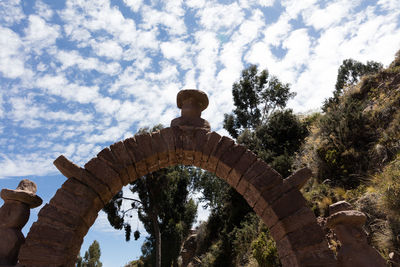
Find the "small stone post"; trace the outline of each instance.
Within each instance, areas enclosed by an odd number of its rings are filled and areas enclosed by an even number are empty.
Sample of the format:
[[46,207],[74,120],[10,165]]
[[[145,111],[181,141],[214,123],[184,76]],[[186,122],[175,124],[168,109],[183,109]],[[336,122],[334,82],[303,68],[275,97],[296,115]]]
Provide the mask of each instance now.
[[1,197],[4,201],[3,205],[0,209],[0,267],[5,266],[13,266],[17,264],[19,251],[21,246],[24,242],[25,238],[22,233],[21,230],[28,220],[30,215],[30,209],[40,206],[42,203],[42,199],[38,196],[36,194],[37,189],[36,184],[29,180],[23,179],[15,190],[5,189],[1,189]]
[[329,228],[333,229],[341,243],[341,246],[338,252],[337,257],[339,267],[354,267],[358,266],[369,267],[382,267],[386,266],[386,262],[377,251],[367,243],[367,235],[362,227],[365,223],[366,219],[366,215],[360,211],[352,210],[352,206],[348,203],[344,201],[341,201],[333,204],[329,207],[331,215],[328,217],[326,225]]
[[186,89],[180,91],[177,96],[177,105],[181,110],[181,117],[176,118],[171,121],[171,127],[177,126],[183,129],[187,129],[200,128],[210,131],[210,126],[209,122],[201,118],[201,112],[208,107],[209,101],[207,95],[203,92],[199,90],[193,89]]

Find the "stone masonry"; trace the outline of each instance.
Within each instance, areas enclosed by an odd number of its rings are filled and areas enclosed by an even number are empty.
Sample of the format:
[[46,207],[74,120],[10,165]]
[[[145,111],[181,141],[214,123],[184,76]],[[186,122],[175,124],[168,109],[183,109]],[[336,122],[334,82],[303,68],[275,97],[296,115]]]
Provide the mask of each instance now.
[[4,201],[3,205],[0,209],[0,266],[14,266],[18,260],[18,253],[22,244],[24,243],[25,239],[21,231],[21,230],[28,221],[30,214],[30,209],[38,207],[42,204],[42,199],[36,195],[37,188],[35,183],[26,179],[23,179],[15,190],[7,189],[1,189],[1,197]]
[[182,108],[182,116],[172,121],[171,126],[156,132],[140,134],[118,142],[104,149],[82,167],[77,166],[63,156],[57,158],[53,163],[63,175],[68,178],[50,201],[40,210],[37,221],[33,224],[19,253],[19,263],[28,267],[41,266],[73,266],[84,237],[95,221],[98,213],[102,208],[122,187],[144,175],[162,168],[179,164],[197,166],[214,173],[220,178],[226,181],[242,195],[271,230],[271,234],[277,244],[278,252],[283,266],[336,266],[336,261],[325,240],[323,231],[318,225],[316,219],[299,190],[310,175],[309,169],[303,169],[285,179],[245,147],[237,144],[231,139],[210,131],[209,123],[200,117],[202,112],[208,105],[207,95],[197,90],[183,90],[178,95],[178,107]]

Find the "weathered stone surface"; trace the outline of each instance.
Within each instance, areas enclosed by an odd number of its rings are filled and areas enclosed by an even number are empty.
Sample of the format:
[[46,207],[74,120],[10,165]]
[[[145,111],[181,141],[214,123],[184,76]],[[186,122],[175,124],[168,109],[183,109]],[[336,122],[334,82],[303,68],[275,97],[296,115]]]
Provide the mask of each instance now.
[[94,190],[102,200],[105,205],[112,198],[113,194],[111,192],[109,187],[100,180],[96,178],[86,170],[77,166],[71,162],[63,156],[59,156],[53,163],[57,168],[65,177],[69,178],[73,178],[85,184]]
[[293,232],[309,224],[317,222],[313,212],[307,207],[303,207],[294,213],[285,218],[281,219],[274,225],[270,229],[271,234],[274,238],[275,242],[281,239],[287,234]]
[[27,244],[37,243],[51,245],[51,246],[66,250],[66,252],[71,252],[76,250],[79,243],[80,239],[73,230],[65,226],[58,224],[54,224],[46,222],[40,221],[34,223],[31,228],[29,234],[27,238]]
[[151,133],[152,139],[151,139],[154,152],[156,152],[158,156],[159,166],[160,168],[164,168],[168,166],[169,164],[169,153],[167,144],[164,141],[161,135],[161,131],[159,131]]
[[289,192],[282,186],[275,186],[275,187],[269,190],[268,189],[261,193],[260,197],[257,199],[256,203],[253,207],[254,211],[258,214],[262,214],[264,209],[272,203],[277,199],[287,192]]
[[6,200],[3,205],[0,209],[0,228],[13,228],[22,229],[23,227],[27,222],[29,218],[30,214],[30,209],[28,205],[22,202],[14,200]]
[[214,132],[212,132],[207,134],[207,142],[205,142],[203,147],[202,149],[202,153],[201,168],[208,170],[207,168],[207,164],[211,153],[215,148],[219,141],[220,141],[221,137],[218,133]]
[[19,250],[25,239],[20,229],[10,228],[6,228],[0,227],[0,266],[5,265],[14,265],[17,263]]
[[149,133],[145,133],[141,134],[135,135],[135,139],[138,146],[137,148],[142,152],[149,172],[153,172],[159,169],[158,161],[158,157],[157,153],[154,153],[152,146],[151,138],[151,134]]
[[283,180],[284,185],[289,187],[290,188],[296,188],[300,190],[309,179],[312,175],[312,173],[310,169],[308,168],[302,168],[290,176]]
[[181,137],[182,143],[182,164],[188,166],[193,165],[195,152],[194,149],[194,138],[196,131],[197,130],[190,130],[184,131],[183,129]]
[[121,185],[125,185],[130,182],[129,181],[129,176],[125,167],[122,162],[119,161],[113,154],[109,148],[105,148],[97,154],[97,158],[98,158],[108,165],[110,167],[116,172],[119,174],[119,178],[121,181]]
[[353,208],[351,204],[345,201],[339,201],[335,203],[334,203],[329,206],[329,214],[331,215],[337,212],[342,211],[348,210],[352,210]]
[[119,191],[121,190],[122,186],[123,186],[118,173],[114,171],[114,170],[101,160],[96,157],[97,158],[92,158],[89,162],[85,164],[85,169],[88,171],[100,180],[109,187],[111,193],[114,195]]
[[205,168],[211,172],[215,173],[216,171],[217,165],[221,156],[234,145],[234,141],[233,140],[229,138],[224,136],[219,141],[210,155],[207,163]]
[[256,159],[258,160],[252,164],[250,168],[244,173],[237,186],[236,189],[242,196],[246,191],[251,180],[258,176],[262,175],[269,167],[265,162],[260,159]]
[[183,130],[179,127],[171,127],[173,134],[175,149],[175,155],[177,160],[177,164],[182,164],[183,160],[183,138],[184,134]]
[[131,158],[131,159],[135,166],[136,172],[138,174],[138,178],[149,173],[146,162],[145,163],[146,157],[144,152],[140,150],[136,141],[135,137],[130,137],[132,138],[125,139],[123,142],[128,153]]
[[332,251],[326,246],[326,242],[324,240],[319,246],[310,248],[305,250],[297,251],[295,254],[299,260],[300,266],[315,267],[338,267],[337,261],[335,259]]
[[274,190],[274,188],[282,185],[282,179],[281,175],[269,167],[260,175],[256,176],[249,181],[246,191],[243,195],[246,200],[251,207],[255,205],[261,196],[262,193],[267,190]]
[[167,147],[168,153],[169,163],[170,165],[174,165],[178,164],[178,160],[176,154],[175,147],[175,143],[174,130],[173,132],[172,128],[165,128],[160,131],[160,133],[162,138]]
[[[86,224],[80,216],[76,216],[68,210],[62,210],[50,204],[46,204],[40,211],[38,215],[39,221],[46,223],[53,223],[51,224],[67,227],[75,232],[77,236],[81,237],[85,236],[89,229],[88,225]],[[28,236],[29,238],[29,233]]]
[[200,128],[201,129],[210,130],[210,126],[208,122],[200,117],[202,112],[208,105],[208,99],[207,95],[203,92],[198,90],[192,89],[186,89],[179,92],[177,96],[177,105],[181,110],[181,117],[175,119],[171,121],[171,127],[179,127],[183,130]]
[[359,211],[355,210],[346,210],[344,211],[340,211],[335,213],[328,217],[326,226],[330,228],[334,228],[335,226],[339,224],[354,225],[362,225],[366,222],[366,218],[365,214]]
[[386,262],[375,249],[368,245],[366,234],[362,227],[366,220],[365,214],[356,210],[342,210],[350,207],[348,203],[342,202],[332,207],[332,211],[341,210],[330,215],[327,220],[326,226],[333,229],[337,237],[342,243],[337,255],[338,265],[346,267],[360,266],[373,267],[381,267],[386,266]]
[[230,147],[223,153],[219,159],[216,170],[216,175],[222,179],[226,180],[226,177],[227,179],[229,173],[247,149],[247,148],[241,145],[234,144],[234,145]]
[[342,202],[332,206],[332,211],[339,210],[328,217],[326,224],[326,226],[333,229],[337,237],[340,241],[341,245],[337,255],[338,265],[346,267],[360,266],[373,267],[371,266],[381,267],[386,266],[386,262],[382,257],[375,249],[368,245],[366,233],[362,227],[366,220],[365,214],[356,210],[343,210],[351,207],[350,203]]
[[[138,173],[137,175],[136,170],[132,161],[122,141],[120,141],[110,146],[110,149],[112,153],[118,162],[120,162],[123,167],[125,170],[127,175],[127,179],[123,179],[123,185],[125,185],[136,180],[138,177]],[[121,178],[125,178],[124,176]]]
[[[63,210],[69,212],[75,216],[79,216],[86,224],[89,228],[94,222],[100,209],[103,207],[103,204],[99,204],[99,198],[94,198],[90,199],[89,197],[85,198],[70,192],[70,190],[64,186],[58,189],[54,197],[50,200],[50,204],[58,209]],[[67,182],[71,180],[67,180]]]
[[2,189],[1,192],[1,198],[5,200],[13,200],[21,202],[28,204],[30,208],[34,208],[40,206],[42,203],[42,199],[38,196],[34,194],[23,191],[18,190]]
[[306,206],[306,202],[302,194],[296,189],[292,189],[294,190],[288,192],[284,194],[269,205],[266,208],[263,212],[261,216],[262,219],[267,226],[271,227],[276,224],[277,221],[293,214],[297,211]]
[[308,251],[317,250],[326,247],[327,249],[327,243],[325,240],[324,234],[321,228],[315,221],[300,228],[293,232],[289,233],[282,238],[276,242],[280,257],[284,257],[288,255],[293,251],[297,253],[296,254],[302,251]]
[[[48,245],[39,243],[27,246],[23,245],[19,254],[19,260],[20,264],[27,267],[36,266],[56,267],[63,266],[72,266],[65,264],[71,261],[71,255],[68,255],[65,250]],[[73,256],[76,257],[76,255]]]
[[28,220],[30,213],[30,209],[39,206],[42,202],[41,198],[35,195],[37,188],[35,183],[25,179],[20,182],[16,190],[4,189],[1,192],[1,196],[4,200],[4,204],[0,209],[0,265],[15,265],[18,260],[18,256],[21,245],[24,243],[25,239],[21,231],[21,230]]
[[251,166],[251,165],[257,161],[257,158],[254,153],[253,153],[249,150],[248,150],[243,153],[239,160],[234,166],[228,175],[226,180],[230,185],[236,189],[237,186],[242,176]]
[[37,187],[35,183],[27,179],[22,179],[24,180],[21,180],[16,189],[17,190],[19,190],[27,192],[34,194],[36,194],[37,190]]
[[351,225],[340,224],[335,226],[334,230],[336,234],[342,245],[339,250],[337,255],[338,265],[345,267],[361,266],[370,267],[382,267],[386,266],[386,262],[378,252],[372,247],[368,245],[366,235],[363,229],[359,226]]
[[198,129],[195,131],[194,138],[194,148],[195,152],[194,154],[193,165],[199,167],[201,166],[203,154],[202,149],[207,141],[208,135],[207,136],[208,131],[203,129]]

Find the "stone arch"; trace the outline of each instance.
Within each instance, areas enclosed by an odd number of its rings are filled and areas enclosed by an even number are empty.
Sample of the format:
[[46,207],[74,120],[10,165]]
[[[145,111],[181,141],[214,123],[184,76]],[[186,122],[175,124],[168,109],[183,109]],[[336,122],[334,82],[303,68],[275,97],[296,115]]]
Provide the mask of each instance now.
[[179,164],[196,166],[214,173],[239,192],[270,229],[272,237],[276,240],[279,255],[283,266],[336,266],[333,254],[329,249],[322,230],[317,223],[316,219],[299,190],[297,181],[308,175],[306,170],[301,170],[290,177],[285,179],[253,153],[229,138],[200,128],[189,128],[174,126],[156,132],[141,134],[118,142],[103,150],[94,158],[85,164],[84,168],[78,167],[63,156],[56,159],[54,164],[67,179],[51,200],[40,210],[37,221],[32,226],[19,255],[19,263],[26,266],[73,266],[84,237],[94,222],[98,213],[103,207],[122,187],[144,175],[162,168]]

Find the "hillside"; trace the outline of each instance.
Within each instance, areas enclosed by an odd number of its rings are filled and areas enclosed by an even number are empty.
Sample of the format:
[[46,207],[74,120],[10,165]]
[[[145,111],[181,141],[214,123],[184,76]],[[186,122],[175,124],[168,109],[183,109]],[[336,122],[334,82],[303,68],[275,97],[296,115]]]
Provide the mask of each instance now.
[[[293,169],[307,166],[313,170],[314,175],[306,185],[302,191],[322,226],[327,213],[329,205],[340,200],[346,200],[351,203],[358,209],[366,213],[368,218],[366,226],[369,242],[388,260],[390,252],[400,252],[400,82],[400,52],[398,52],[395,61],[387,68],[382,68],[371,74],[361,77],[359,82],[347,83],[337,98],[337,103],[325,108],[325,112],[308,115],[300,119],[308,128],[309,134],[295,157]],[[238,199],[232,198],[228,201],[221,196],[219,206],[216,212],[212,213],[209,221],[202,224],[197,231],[197,248],[190,264],[194,266],[216,266],[223,264],[238,266],[280,266],[274,241],[269,237],[268,230],[251,210],[237,207],[244,204]],[[328,229],[326,233],[332,250],[336,251],[340,244]],[[239,211],[245,214],[238,215]]]

